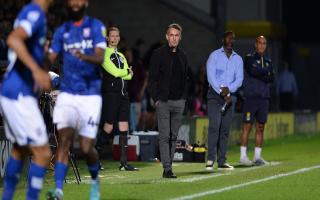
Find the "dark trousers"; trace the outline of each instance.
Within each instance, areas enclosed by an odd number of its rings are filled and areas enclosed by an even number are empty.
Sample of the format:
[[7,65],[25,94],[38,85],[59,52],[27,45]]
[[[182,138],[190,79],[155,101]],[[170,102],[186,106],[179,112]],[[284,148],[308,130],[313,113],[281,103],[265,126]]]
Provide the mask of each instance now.
[[163,166],[164,170],[168,170],[172,169],[172,163],[175,151],[179,127],[180,127],[184,109],[185,105],[185,99],[179,100],[169,100],[166,102],[162,101],[161,100],[156,108],[158,124],[159,134],[159,144],[161,161]]
[[210,88],[207,95],[208,99],[208,115],[209,119],[208,138],[208,152],[207,159],[213,161],[217,159],[218,165],[222,165],[227,161],[226,157],[228,141],[229,132],[232,120],[235,105],[236,101],[236,97],[233,95],[231,95],[232,99],[232,102],[224,113],[221,113],[221,108],[225,102],[224,99],[211,88]]

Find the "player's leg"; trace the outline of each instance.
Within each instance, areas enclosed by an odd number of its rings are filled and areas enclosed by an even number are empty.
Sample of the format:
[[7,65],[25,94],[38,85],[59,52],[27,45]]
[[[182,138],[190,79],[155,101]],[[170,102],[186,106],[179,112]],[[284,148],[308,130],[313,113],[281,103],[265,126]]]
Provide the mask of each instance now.
[[243,110],[243,125],[241,137],[240,152],[240,163],[241,165],[250,166],[253,164],[251,160],[248,158],[247,154],[247,150],[249,135],[253,125],[254,118],[256,111],[256,102],[253,100],[247,99],[244,101]]
[[[259,148],[262,148],[264,135],[264,131],[265,123],[257,122],[256,123],[256,127],[255,142],[255,146]],[[257,156],[260,157],[260,155]]]
[[2,198],[4,200],[9,200],[13,199],[13,196],[23,167],[23,163],[24,159],[28,154],[29,150],[27,146],[23,147],[19,146],[16,144],[14,144],[12,149],[11,154],[7,162],[6,167],[4,180],[4,184]]
[[254,158],[255,160],[260,158],[261,157],[262,145],[263,145],[264,131],[265,123],[257,122],[256,123],[255,143],[255,153]]
[[27,199],[38,199],[40,191],[43,186],[43,182],[51,156],[51,151],[48,144],[48,140],[47,133],[42,115],[38,107],[38,101],[34,98],[30,98],[26,97],[26,101],[29,112],[22,114],[23,118],[29,120],[25,120],[26,127],[24,128],[28,134],[27,142],[29,146],[32,153],[32,159],[29,170],[28,178]]
[[73,142],[74,134],[76,125],[79,119],[78,112],[73,106],[76,101],[75,99],[75,95],[70,94],[63,92],[58,95],[58,97],[55,106],[53,116],[53,120],[57,127],[58,133],[58,141],[56,153],[56,160],[54,168],[55,173],[54,177],[55,181],[55,190],[48,194],[48,199],[63,199],[63,191],[64,181],[67,174],[68,169],[69,155],[70,148]]
[[99,172],[100,164],[98,153],[94,147],[97,134],[101,111],[102,99],[99,95],[77,96],[77,111],[80,115],[80,121],[79,125],[77,129],[80,136],[80,147],[86,158],[88,169],[90,173],[92,181],[91,184],[90,200],[96,200],[100,199],[100,192],[98,172]]
[[99,165],[99,157],[97,152],[95,148],[94,147],[95,141],[94,139],[81,136],[80,139],[80,146],[82,151],[86,158],[86,160],[91,177],[94,180],[96,180],[98,175]]
[[[0,108],[4,124],[6,138],[11,141],[13,145],[10,156],[7,161],[5,170],[4,183],[2,197],[3,200],[9,200],[13,199],[13,196],[23,167],[23,163],[24,159],[29,151],[28,146],[19,146],[17,143],[16,131],[20,129],[16,126],[10,126],[15,120],[19,124],[20,121],[15,119],[15,115],[17,114],[17,110],[15,103],[4,97],[0,97]],[[9,115],[9,108],[12,109],[13,113]],[[19,115],[16,116],[19,117]]]
[[243,125],[242,133],[241,137],[240,156],[240,164],[249,166],[253,164],[252,163],[249,159],[247,155],[247,147],[249,135],[252,127],[252,123],[246,122],[244,122]]
[[[253,124],[249,122],[244,122],[243,125],[242,133],[241,138],[241,147],[247,147],[249,135]],[[246,156],[246,152],[244,152],[245,157]]]
[[68,127],[59,129],[59,125],[58,127],[58,143],[56,152],[55,169],[55,174],[54,179],[55,177],[55,188],[62,192],[63,190],[64,181],[68,171],[69,155],[70,148],[73,142],[74,138],[74,129]]
[[255,165],[263,165],[268,163],[261,157],[261,156],[264,134],[264,130],[265,124],[267,120],[268,110],[269,104],[268,100],[260,100],[259,107],[257,114],[256,130],[255,137],[255,150],[254,159]]
[[90,200],[95,200],[100,198],[100,187],[98,173],[99,173],[100,165],[99,156],[97,151],[94,146],[95,144],[95,139],[82,136],[80,138],[80,143],[81,149],[86,158],[86,160],[89,172],[91,176],[92,182],[91,180],[91,185]]
[[48,144],[45,145],[37,146],[31,146],[30,148],[33,155],[29,170],[28,180],[28,184],[27,199],[38,199],[39,193],[43,186],[43,182],[51,156],[51,151]]
[[74,129],[66,127],[67,128],[61,128],[64,126],[60,123],[57,124],[58,132],[58,143],[56,151],[56,158],[54,167],[54,171],[55,189],[48,192],[47,195],[47,199],[50,200],[62,200],[63,198],[63,191],[64,181],[68,171],[69,154],[70,148],[72,144],[74,136]]
[[257,122],[256,121],[256,125],[255,142],[255,147],[254,158],[253,160],[255,164],[256,165],[258,166],[267,164],[267,163],[261,156],[263,142],[264,132],[265,123]]
[[[31,163],[28,177],[27,199],[38,199],[38,196],[43,184],[43,179],[45,175],[47,166],[51,156],[50,150],[47,144],[48,140],[46,130],[42,116],[38,107],[38,103],[37,99],[31,96],[19,96],[19,99],[10,99],[3,97],[0,98],[4,121],[5,121],[6,136],[11,142],[15,144],[7,166],[7,170],[6,174],[8,182],[7,185],[9,189],[9,193],[13,193],[18,180],[17,179],[17,175],[21,172],[23,159],[28,155],[29,151],[25,151],[27,146],[31,147],[31,150],[33,154],[32,163]],[[38,151],[34,149],[40,149]]]

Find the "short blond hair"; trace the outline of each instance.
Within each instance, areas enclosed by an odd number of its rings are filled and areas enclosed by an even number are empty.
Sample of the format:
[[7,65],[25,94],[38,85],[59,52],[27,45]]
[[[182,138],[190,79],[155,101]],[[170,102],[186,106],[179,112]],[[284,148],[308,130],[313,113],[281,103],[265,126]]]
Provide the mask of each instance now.
[[170,24],[167,28],[166,31],[167,33],[169,29],[172,28],[173,28],[180,31],[181,34],[182,32],[182,28],[179,24],[175,23]]
[[107,36],[109,36],[109,34],[111,31],[115,31],[119,32],[120,35],[120,29],[118,27],[112,26],[113,27],[109,27],[107,30]]

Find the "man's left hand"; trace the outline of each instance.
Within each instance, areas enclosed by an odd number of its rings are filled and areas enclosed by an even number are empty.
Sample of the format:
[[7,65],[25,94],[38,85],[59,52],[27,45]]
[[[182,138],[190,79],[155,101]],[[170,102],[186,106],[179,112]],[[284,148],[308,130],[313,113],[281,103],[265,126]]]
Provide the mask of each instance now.
[[79,51],[77,51],[74,53],[74,57],[75,56],[81,60],[85,60],[85,54],[84,54]]

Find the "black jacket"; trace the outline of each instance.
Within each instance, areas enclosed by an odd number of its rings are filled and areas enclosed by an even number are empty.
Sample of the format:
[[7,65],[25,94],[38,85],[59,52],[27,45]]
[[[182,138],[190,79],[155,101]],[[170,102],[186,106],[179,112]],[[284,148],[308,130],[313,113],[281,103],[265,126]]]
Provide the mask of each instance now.
[[255,53],[249,54],[245,57],[244,62],[244,66],[245,70],[243,86],[244,96],[246,98],[263,98],[267,99],[270,98],[270,85],[274,80],[274,68],[271,60],[268,58],[264,56],[261,57],[256,51]]
[[[173,59],[171,53],[172,51],[168,45],[164,45],[153,52],[150,62],[149,82],[148,87],[150,93],[152,98],[155,102],[159,100],[166,101],[168,100],[170,89],[170,81],[172,70]],[[183,90],[181,99],[187,99],[188,83],[188,74],[189,66],[187,60],[186,54],[179,48],[177,48],[178,57],[183,69],[182,68],[184,78],[181,90]]]

